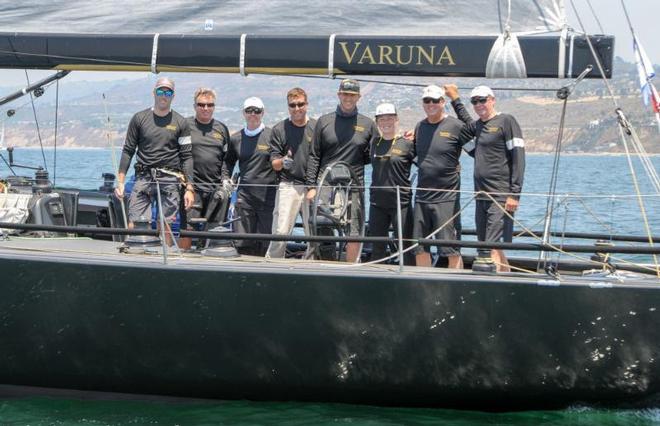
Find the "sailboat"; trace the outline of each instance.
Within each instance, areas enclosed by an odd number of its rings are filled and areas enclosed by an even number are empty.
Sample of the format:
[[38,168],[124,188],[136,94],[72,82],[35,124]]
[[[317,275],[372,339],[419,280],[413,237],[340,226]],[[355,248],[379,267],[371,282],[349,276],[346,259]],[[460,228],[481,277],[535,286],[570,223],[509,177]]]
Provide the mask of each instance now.
[[[449,271],[400,265],[329,263],[179,255],[153,246],[138,253],[119,252],[117,241],[73,237],[48,238],[43,235],[158,235],[158,231],[121,229],[121,210],[111,196],[112,181],[98,192],[53,189],[42,169],[34,180],[10,178],[5,201],[13,197],[13,209],[29,206],[33,223],[0,223],[0,228],[39,231],[40,238],[5,237],[0,243],[0,382],[8,389],[58,389],[230,399],[326,401],[390,405],[454,407],[493,410],[557,407],[576,404],[656,406],[660,388],[660,331],[656,326],[660,312],[660,292],[657,265],[637,272],[616,270],[607,253],[631,252],[657,254],[652,235],[648,246],[561,245],[563,251],[599,252],[583,273],[569,273],[559,265],[530,272]],[[569,79],[563,93],[567,98],[582,78],[608,78],[612,76],[613,37],[569,32],[562,0],[481,1],[433,1],[398,5],[396,19],[385,13],[392,7],[387,1],[335,2],[331,5],[308,2],[291,7],[280,1],[259,4],[170,1],[157,6],[120,0],[111,4],[83,3],[77,7],[55,0],[44,6],[28,0],[0,18],[0,68],[8,68],[71,71],[103,70],[254,73],[337,76],[352,75],[449,76]],[[547,222],[544,236],[536,243],[492,244],[496,248],[556,251]],[[82,210],[96,206],[110,217],[108,228],[83,228]],[[191,237],[223,238],[210,232],[188,232]],[[475,35],[475,14],[488,17]],[[463,240],[463,247],[481,247],[483,243]],[[307,26],[320,36],[299,34]],[[416,34],[420,19],[428,31]],[[301,241],[316,241],[322,237],[300,237]]]

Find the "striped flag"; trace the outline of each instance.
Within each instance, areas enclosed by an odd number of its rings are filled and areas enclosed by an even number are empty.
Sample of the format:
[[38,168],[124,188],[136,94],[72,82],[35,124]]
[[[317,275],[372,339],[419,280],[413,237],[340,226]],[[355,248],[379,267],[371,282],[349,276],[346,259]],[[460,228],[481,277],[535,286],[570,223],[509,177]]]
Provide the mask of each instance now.
[[648,106],[650,102],[655,113],[660,113],[660,98],[656,89],[651,81],[655,76],[655,72],[652,64],[646,53],[634,34],[633,37],[633,47],[639,78],[644,104]]

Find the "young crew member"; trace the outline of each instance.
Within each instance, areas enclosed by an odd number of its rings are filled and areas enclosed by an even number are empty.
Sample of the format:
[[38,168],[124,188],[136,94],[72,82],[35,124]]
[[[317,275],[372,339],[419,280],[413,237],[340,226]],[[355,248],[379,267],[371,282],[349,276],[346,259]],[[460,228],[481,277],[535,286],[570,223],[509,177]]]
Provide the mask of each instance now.
[[[414,134],[419,174],[415,200],[413,234],[415,238],[428,238],[429,234],[441,228],[435,235],[435,239],[456,240],[460,237],[456,225],[460,223],[460,217],[456,216],[460,209],[460,165],[459,160],[461,152],[459,137],[464,124],[459,120],[445,113],[445,94],[443,89],[435,85],[425,87],[422,96],[423,108],[427,117],[417,124]],[[439,254],[448,258],[448,268],[461,269],[463,265],[459,247],[439,247]],[[419,246],[416,251],[416,266],[431,266],[430,248],[426,246]]]
[[[198,88],[193,95],[195,116],[187,118],[191,135],[194,170],[194,189],[195,201],[190,210],[181,212],[181,229],[190,229],[188,220],[194,218],[206,218],[209,229],[224,221],[224,212],[220,211],[220,201],[214,199],[214,195],[221,186],[222,179],[221,170],[224,157],[230,137],[227,126],[213,117],[216,103],[216,92],[209,88]],[[178,241],[181,248],[187,249],[191,248],[191,238],[183,237]]]
[[[334,112],[323,115],[318,120],[315,129],[309,163],[306,174],[306,184],[309,188],[306,196],[308,200],[313,200],[316,194],[315,188],[320,170],[333,163],[340,161],[347,162],[358,177],[361,186],[364,182],[364,166],[369,160],[369,142],[378,132],[376,125],[370,118],[359,113],[357,106],[360,96],[360,87],[358,81],[350,79],[343,79],[340,84],[338,91],[339,104]],[[351,242],[346,245],[346,261],[353,262],[358,261],[360,244],[355,242]],[[359,216],[355,215],[351,224],[350,235],[355,236],[361,233]],[[353,206],[358,214],[363,215],[362,200],[358,200],[359,206]]]
[[[460,100],[456,85],[447,86],[454,108],[458,116],[469,124],[461,132],[461,142],[465,151],[474,158],[474,184],[477,195],[475,221],[479,241],[495,242],[500,241],[511,242],[513,231],[513,216],[518,207],[523,184],[525,165],[524,141],[519,124],[513,116],[497,112],[495,108],[496,100],[493,92],[488,86],[477,86],[471,92],[470,101],[479,119],[473,122]],[[507,272],[511,270],[503,250],[480,250],[481,257],[491,254],[499,272]]]
[[[133,223],[140,218],[151,219],[151,205],[157,198],[155,177],[158,181],[165,221],[170,225],[176,218],[180,200],[180,179],[162,170],[185,174],[186,182],[186,190],[184,194],[184,207],[190,209],[194,200],[192,180],[193,176],[193,165],[190,132],[187,121],[171,108],[175,87],[174,81],[167,77],[162,77],[157,80],[153,91],[154,103],[153,107],[136,113],[129,123],[118,172],[117,186],[115,190],[116,197],[123,198],[126,174],[134,154],[137,150],[137,161],[135,165],[136,180],[131,193],[128,213],[129,227],[133,228]],[[172,243],[170,234],[166,234],[167,244]]]
[[[236,162],[238,162],[240,180],[235,207],[235,215],[239,218],[234,224],[234,231],[238,233],[251,233],[270,234],[272,226],[272,217],[277,187],[277,176],[270,163],[269,141],[271,136],[271,129],[265,126],[262,121],[264,114],[264,105],[261,99],[257,97],[250,97],[245,100],[243,106],[243,114],[246,125],[242,130],[231,136],[230,141],[222,168],[223,186],[227,187]],[[241,240],[236,242],[238,253],[251,255],[264,256],[269,241]]]
[[[370,151],[370,157],[372,168],[372,181],[370,189],[369,236],[388,236],[390,227],[394,227],[394,235],[398,237],[398,211],[397,206],[400,201],[402,232],[403,239],[410,239],[412,235],[413,213],[411,202],[411,184],[410,177],[411,169],[415,155],[415,146],[412,141],[404,138],[399,133],[399,120],[395,106],[389,102],[378,105],[375,116],[380,135],[375,135],[371,142]],[[383,259],[386,255],[386,243],[373,243],[371,260]],[[405,263],[411,265],[415,261],[409,252],[404,257]],[[397,200],[397,185],[399,189],[399,199]],[[403,249],[411,244],[405,243]]]
[[[288,106],[289,117],[276,124],[273,128],[269,146],[271,163],[274,170],[279,172],[280,181],[275,201],[275,206],[273,212],[273,222],[272,233],[276,235],[288,235],[292,232],[298,212],[302,213],[303,223],[306,230],[308,225],[309,207],[305,199],[305,174],[316,120],[309,118],[307,114],[308,104],[307,94],[303,89],[295,87],[288,92],[286,98]],[[266,256],[270,258],[284,258],[286,249],[286,241],[271,241]]]

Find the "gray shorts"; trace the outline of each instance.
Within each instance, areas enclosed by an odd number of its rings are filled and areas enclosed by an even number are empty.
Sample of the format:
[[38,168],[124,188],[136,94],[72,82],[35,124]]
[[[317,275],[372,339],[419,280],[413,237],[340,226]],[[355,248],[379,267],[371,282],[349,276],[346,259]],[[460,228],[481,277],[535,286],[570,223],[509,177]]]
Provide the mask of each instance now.
[[[449,219],[460,210],[460,204],[453,202],[431,203],[424,203],[416,202],[414,210],[413,235],[415,239],[425,238],[432,232],[444,224],[449,221],[441,230],[437,232],[433,238],[444,240],[460,240],[455,224],[460,222],[460,215],[453,220]],[[451,247],[443,246],[438,248],[439,254],[443,256],[449,256],[460,255],[460,247]],[[415,250],[416,255],[425,252],[430,252],[430,246],[424,246],[420,245]]]
[[475,219],[478,241],[497,242],[501,240],[504,242],[512,242],[513,226],[513,219],[504,214],[504,203],[497,204],[491,200],[476,200],[476,207]]
[[[142,217],[149,221],[152,221],[152,203],[157,202],[157,185],[150,176],[138,176],[132,189],[129,201],[128,213],[130,222],[134,222]],[[180,185],[176,177],[164,177],[158,179],[163,207],[163,211],[166,222],[171,223],[175,221],[180,200],[180,193],[179,189]]]

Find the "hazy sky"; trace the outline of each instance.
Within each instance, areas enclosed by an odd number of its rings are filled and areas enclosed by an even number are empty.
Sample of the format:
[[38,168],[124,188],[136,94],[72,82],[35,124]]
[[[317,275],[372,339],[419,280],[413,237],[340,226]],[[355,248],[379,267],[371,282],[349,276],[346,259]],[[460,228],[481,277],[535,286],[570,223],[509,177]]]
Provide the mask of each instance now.
[[[634,28],[639,39],[651,60],[655,64],[660,64],[660,31],[657,24],[660,20],[660,0],[624,0]],[[624,16],[620,0],[590,0],[605,33],[615,35],[615,55],[620,56],[629,62],[633,61],[632,42],[629,28]],[[66,81],[95,81],[115,79],[123,79],[142,78],[148,73],[131,73],[81,72],[77,71],[66,77]],[[597,22],[589,7],[587,0],[573,0],[587,32],[594,34],[601,32]],[[25,74],[23,70],[1,70],[2,85],[15,85],[20,86],[25,84]],[[576,30],[580,29],[570,0],[566,0],[566,9],[569,22]],[[33,81],[53,73],[50,71],[30,71],[30,79]]]
[[[637,36],[652,62],[660,65],[660,38],[658,24],[660,20],[660,0],[625,0],[625,4]],[[615,54],[622,57],[629,62],[633,62],[632,39],[620,0],[591,0],[591,4],[605,33],[615,35]],[[600,33],[599,25],[590,9],[587,0],[573,0],[587,32],[592,33]],[[566,5],[568,20],[576,30],[580,30],[570,0],[566,0]]]

